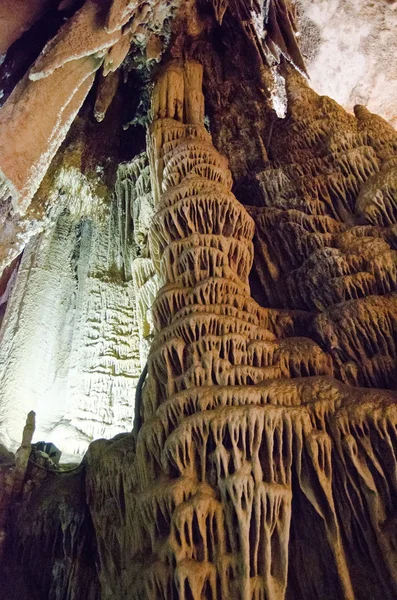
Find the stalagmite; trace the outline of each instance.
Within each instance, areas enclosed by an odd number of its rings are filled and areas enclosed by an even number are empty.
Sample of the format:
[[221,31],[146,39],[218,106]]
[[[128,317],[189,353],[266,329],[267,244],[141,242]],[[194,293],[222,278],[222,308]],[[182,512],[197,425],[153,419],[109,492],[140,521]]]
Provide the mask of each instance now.
[[[278,340],[259,316],[255,320],[245,305],[249,300],[248,275],[252,262],[252,238],[254,231],[252,219],[230,192],[231,180],[225,160],[216,152],[202,124],[201,65],[172,63],[157,82],[154,94],[154,121],[151,129],[150,156],[159,194],[153,224],[149,233],[151,256],[164,284],[153,307],[154,324],[158,324],[163,300],[180,297],[165,328],[157,329],[149,356],[149,381],[144,391],[144,409],[145,425],[137,447],[138,465],[148,451],[153,457],[137,473],[138,503],[141,494],[151,495],[150,481],[159,477],[159,467],[171,480],[179,477],[208,488],[206,492],[190,489],[185,500],[168,515],[170,546],[165,556],[158,552],[156,537],[148,539],[146,549],[156,564],[163,563],[165,574],[173,564],[175,584],[179,598],[227,598],[236,595],[244,599],[265,597],[274,600],[284,598],[287,584],[289,531],[291,515],[291,478],[293,423],[288,414],[276,407],[250,404],[249,400],[257,385],[273,378],[307,375],[332,375],[331,360],[311,341]],[[171,429],[162,407],[184,404],[205,391],[207,409],[198,407],[186,417],[184,409]],[[240,406],[226,407],[223,401],[235,389],[241,393]],[[201,300],[199,290],[211,289],[213,297],[209,304]],[[234,576],[228,580],[230,550],[235,557]],[[168,577],[162,584],[164,597],[171,581]],[[160,433],[162,441],[153,442]],[[274,448],[282,448],[281,456]]]

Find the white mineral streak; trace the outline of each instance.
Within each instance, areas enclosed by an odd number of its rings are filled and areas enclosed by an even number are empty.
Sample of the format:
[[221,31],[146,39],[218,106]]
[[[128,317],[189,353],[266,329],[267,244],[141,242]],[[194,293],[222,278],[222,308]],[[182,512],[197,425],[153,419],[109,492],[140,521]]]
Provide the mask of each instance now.
[[277,71],[277,67],[272,69],[272,73],[274,80],[274,85],[271,91],[271,99],[273,107],[276,113],[278,118],[284,118],[287,112],[288,104],[285,81],[284,77]]
[[61,167],[57,172],[52,182],[50,191],[44,200],[45,206],[41,204],[43,198],[36,196],[33,200],[28,212],[24,215],[15,212],[10,204],[5,204],[0,211],[0,273],[20,254],[31,239],[43,230],[52,228],[61,211],[63,206],[67,206],[68,212],[77,217],[91,214],[92,205],[95,201],[97,217],[104,215],[105,207],[103,200],[96,195],[91,182],[75,167]]
[[15,286],[7,307],[0,335],[0,426],[3,443],[15,449],[27,412],[33,408],[37,415],[36,441],[42,439],[51,440],[67,455],[81,455],[91,440],[103,436],[109,437],[132,428],[134,392],[140,372],[138,333],[135,318],[135,299],[132,277],[126,278],[119,239],[124,218],[119,218],[116,200],[108,206],[105,200],[96,196],[85,178],[73,170],[61,173],[65,195],[61,202],[63,209],[51,220],[45,232],[34,237],[25,249]]
[[267,19],[267,15],[265,11],[265,3],[259,3],[260,10],[254,10],[250,11],[250,15],[255,31],[257,35],[260,40],[264,39],[266,34],[265,29],[265,20]]
[[154,203],[151,189],[150,172],[146,153],[142,153],[130,163],[120,165],[116,185],[116,197],[118,202],[119,214],[125,214],[125,231],[121,235],[125,264],[130,267],[134,283],[136,306],[136,317],[139,336],[140,360],[142,369],[145,366],[153,334],[153,325],[151,315],[151,309],[160,285],[160,280],[149,255],[148,234],[154,212]]
[[302,51],[305,56],[312,87],[320,94],[329,95],[348,110],[352,111],[354,104],[364,104],[370,111],[378,114],[397,126],[397,34],[397,1],[364,2],[361,0],[297,0],[301,33],[300,42]]

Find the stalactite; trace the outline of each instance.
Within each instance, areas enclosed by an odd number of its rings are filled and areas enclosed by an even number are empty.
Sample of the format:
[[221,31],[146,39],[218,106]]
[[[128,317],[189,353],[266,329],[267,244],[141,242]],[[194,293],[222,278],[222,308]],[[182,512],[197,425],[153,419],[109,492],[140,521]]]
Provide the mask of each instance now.
[[[166,18],[171,16],[177,2],[173,0],[164,6],[160,0],[138,6],[132,2],[126,6],[116,1],[109,2],[106,6],[93,0],[86,0],[82,5],[47,44],[35,62],[13,91],[2,108],[0,115],[0,198],[2,202],[11,199],[15,213],[25,213],[49,166],[93,84],[95,74],[102,65],[104,76],[117,70],[127,55],[132,42],[143,47],[153,32],[161,31]],[[112,96],[111,83],[115,81],[115,76],[107,78],[107,87],[101,85],[96,114],[106,112],[106,105]],[[25,133],[22,143],[20,133],[23,128]]]

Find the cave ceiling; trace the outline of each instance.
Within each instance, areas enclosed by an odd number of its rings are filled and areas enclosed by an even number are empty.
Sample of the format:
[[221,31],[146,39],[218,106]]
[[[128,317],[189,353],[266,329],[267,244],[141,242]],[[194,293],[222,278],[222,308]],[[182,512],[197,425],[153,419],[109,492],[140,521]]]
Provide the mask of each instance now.
[[[397,4],[395,0],[381,0],[377,2],[369,2],[362,0],[297,0],[291,3],[296,19],[298,40],[306,64],[311,86],[320,94],[329,95],[351,113],[355,104],[365,104],[369,110],[380,115],[397,127],[397,66],[396,62],[397,42],[395,33],[397,24]],[[30,2],[9,0],[3,0],[0,7],[0,59],[5,57],[7,49],[35,24],[37,38],[45,38],[38,23],[42,23],[47,31],[47,36],[59,26],[63,18],[68,17],[82,2],[71,1],[56,2],[49,0],[35,0]],[[159,46],[152,40],[152,56]],[[3,85],[7,89],[7,82],[3,79]],[[56,16],[57,10],[61,14],[60,18]],[[9,71],[5,79],[11,76]]]
[[355,104],[364,104],[370,110],[382,116],[397,127],[397,35],[397,3],[392,0],[369,2],[361,0],[298,0],[295,5],[298,15],[301,48],[306,61],[312,87],[320,94],[330,96],[351,112]]

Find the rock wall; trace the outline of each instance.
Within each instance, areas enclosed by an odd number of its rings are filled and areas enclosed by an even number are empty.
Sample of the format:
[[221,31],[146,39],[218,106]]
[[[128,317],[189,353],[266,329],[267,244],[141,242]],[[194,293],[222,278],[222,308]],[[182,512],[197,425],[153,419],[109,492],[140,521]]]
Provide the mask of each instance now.
[[51,439],[65,455],[82,455],[91,441],[105,435],[110,437],[132,427],[135,387],[140,373],[139,356],[139,337],[135,314],[135,293],[131,269],[126,273],[120,231],[125,229],[126,217],[115,197],[111,199],[96,195],[87,179],[76,171],[63,188],[63,198],[55,209],[58,213],[44,231],[32,238],[25,249],[0,333],[0,406],[1,440],[7,446],[16,449],[27,413],[34,408],[37,414],[35,441]]
[[353,0],[336,0],[332,2],[297,0],[295,5],[298,16],[298,27],[300,32],[299,43],[306,62],[312,87],[318,94],[330,96],[352,113],[356,104],[366,105],[368,109],[384,118],[397,128],[397,113],[395,101],[397,89],[397,67],[395,59],[397,48],[395,32],[397,21],[396,3],[388,1],[370,3]]
[[254,267],[260,286],[261,301],[267,306],[279,306],[310,311],[313,315],[310,334],[332,358],[337,378],[352,385],[396,389],[395,325],[397,313],[396,240],[395,233],[397,178],[397,134],[391,126],[362,107],[355,107],[356,117],[349,116],[334,102],[326,97],[317,97],[302,81],[291,75],[289,79],[289,107],[288,142],[284,143],[285,125],[275,126],[270,151],[275,160],[269,162],[266,169],[255,175],[262,206],[249,209],[256,222],[255,251],[265,260],[257,260]]

